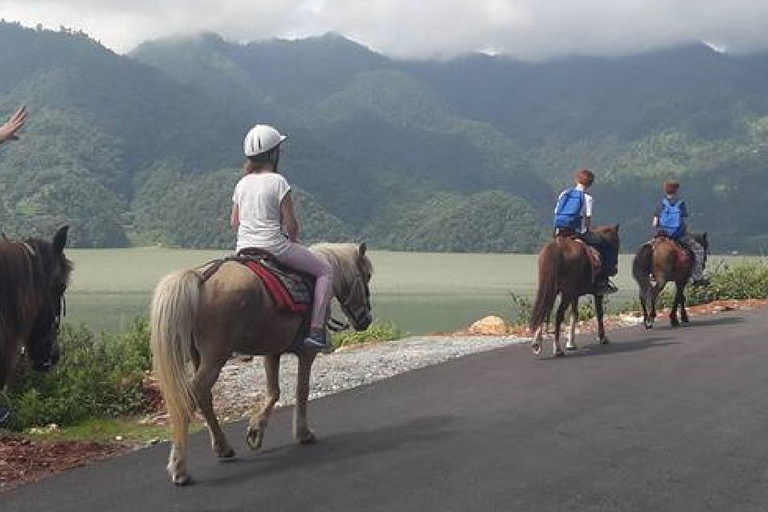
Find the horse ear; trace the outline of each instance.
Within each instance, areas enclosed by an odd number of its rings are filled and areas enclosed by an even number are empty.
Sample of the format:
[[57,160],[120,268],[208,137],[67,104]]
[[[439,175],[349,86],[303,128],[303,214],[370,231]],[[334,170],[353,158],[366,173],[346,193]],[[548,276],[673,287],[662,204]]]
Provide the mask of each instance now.
[[620,225],[617,223],[615,226],[615,229],[618,233]]
[[58,229],[54,237],[53,241],[53,245],[55,253],[61,254],[66,244],[69,226],[65,225]]
[[365,256],[365,254],[367,250],[367,246],[366,242],[362,242],[359,246],[359,256],[361,257]]

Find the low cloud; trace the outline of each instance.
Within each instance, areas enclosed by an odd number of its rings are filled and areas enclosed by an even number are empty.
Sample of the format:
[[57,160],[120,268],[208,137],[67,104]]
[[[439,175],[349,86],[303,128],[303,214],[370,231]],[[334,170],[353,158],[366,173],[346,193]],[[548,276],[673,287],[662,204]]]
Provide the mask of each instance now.
[[302,37],[335,31],[389,55],[404,58],[446,58],[465,53],[481,51],[505,54],[521,59],[535,60],[572,54],[593,55],[618,55],[638,53],[650,49],[695,41],[705,41],[716,47],[739,53],[768,48],[768,2],[748,0],[571,0],[364,0],[131,0],[0,0],[0,16],[32,26],[40,23],[51,29],[60,25],[83,30],[118,52],[128,51],[142,41],[171,35],[213,31],[230,40],[243,41],[261,40],[276,37]]

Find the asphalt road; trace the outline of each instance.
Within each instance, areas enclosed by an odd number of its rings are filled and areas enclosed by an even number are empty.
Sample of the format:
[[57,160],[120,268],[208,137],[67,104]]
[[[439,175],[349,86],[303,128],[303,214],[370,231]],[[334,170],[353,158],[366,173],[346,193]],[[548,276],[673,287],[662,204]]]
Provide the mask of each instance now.
[[238,423],[227,431],[241,458],[235,462],[219,463],[209,454],[206,435],[194,435],[190,470],[197,484],[182,488],[171,486],[164,468],[168,449],[166,444],[76,470],[0,495],[0,512],[44,510],[49,511],[346,511],[768,511],[768,310],[694,318],[691,326],[675,330],[663,326],[647,333],[639,328],[613,333],[613,344],[604,348],[581,336],[585,348],[563,360],[533,358],[526,347],[514,346],[407,373],[385,381],[313,402],[309,413],[320,442],[308,447],[293,445],[290,438],[290,410],[279,410],[273,418],[263,452],[252,454],[243,446],[244,424]]

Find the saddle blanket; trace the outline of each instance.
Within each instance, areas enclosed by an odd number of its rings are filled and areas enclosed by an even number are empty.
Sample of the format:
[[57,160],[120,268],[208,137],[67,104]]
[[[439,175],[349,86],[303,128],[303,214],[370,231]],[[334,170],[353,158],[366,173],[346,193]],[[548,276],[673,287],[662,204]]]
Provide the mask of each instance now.
[[584,245],[588,256],[590,258],[592,274],[592,280],[593,282],[602,269],[602,262],[600,253],[597,249],[586,244],[583,240],[576,238],[573,239]]
[[672,241],[675,246],[676,266],[685,266],[691,262],[693,255],[691,251],[685,247],[681,245],[679,241],[670,238],[666,236],[656,236],[649,242],[654,250],[655,250],[658,243],[665,241]]
[[249,256],[240,260],[240,261],[263,280],[265,286],[274,299],[279,310],[297,314],[302,314],[308,311],[311,307],[313,299],[313,283],[310,278],[294,272],[288,271],[269,259]]

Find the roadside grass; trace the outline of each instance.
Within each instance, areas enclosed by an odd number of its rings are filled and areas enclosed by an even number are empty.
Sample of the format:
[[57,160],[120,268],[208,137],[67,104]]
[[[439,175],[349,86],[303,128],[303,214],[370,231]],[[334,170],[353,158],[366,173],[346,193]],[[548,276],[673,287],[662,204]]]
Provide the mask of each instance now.
[[397,340],[403,336],[403,332],[394,323],[386,321],[375,321],[366,331],[345,331],[334,334],[331,339],[331,343],[334,348],[339,348],[364,343],[390,341]]
[[[31,439],[49,441],[72,441],[70,440],[101,442],[122,442],[142,444],[168,439],[172,436],[170,427],[165,425],[147,425],[141,424],[141,418],[137,417],[125,418],[93,419],[74,425],[51,428],[51,426],[32,427],[24,430],[23,434]],[[195,423],[192,427],[193,430],[198,430],[203,427]]]

